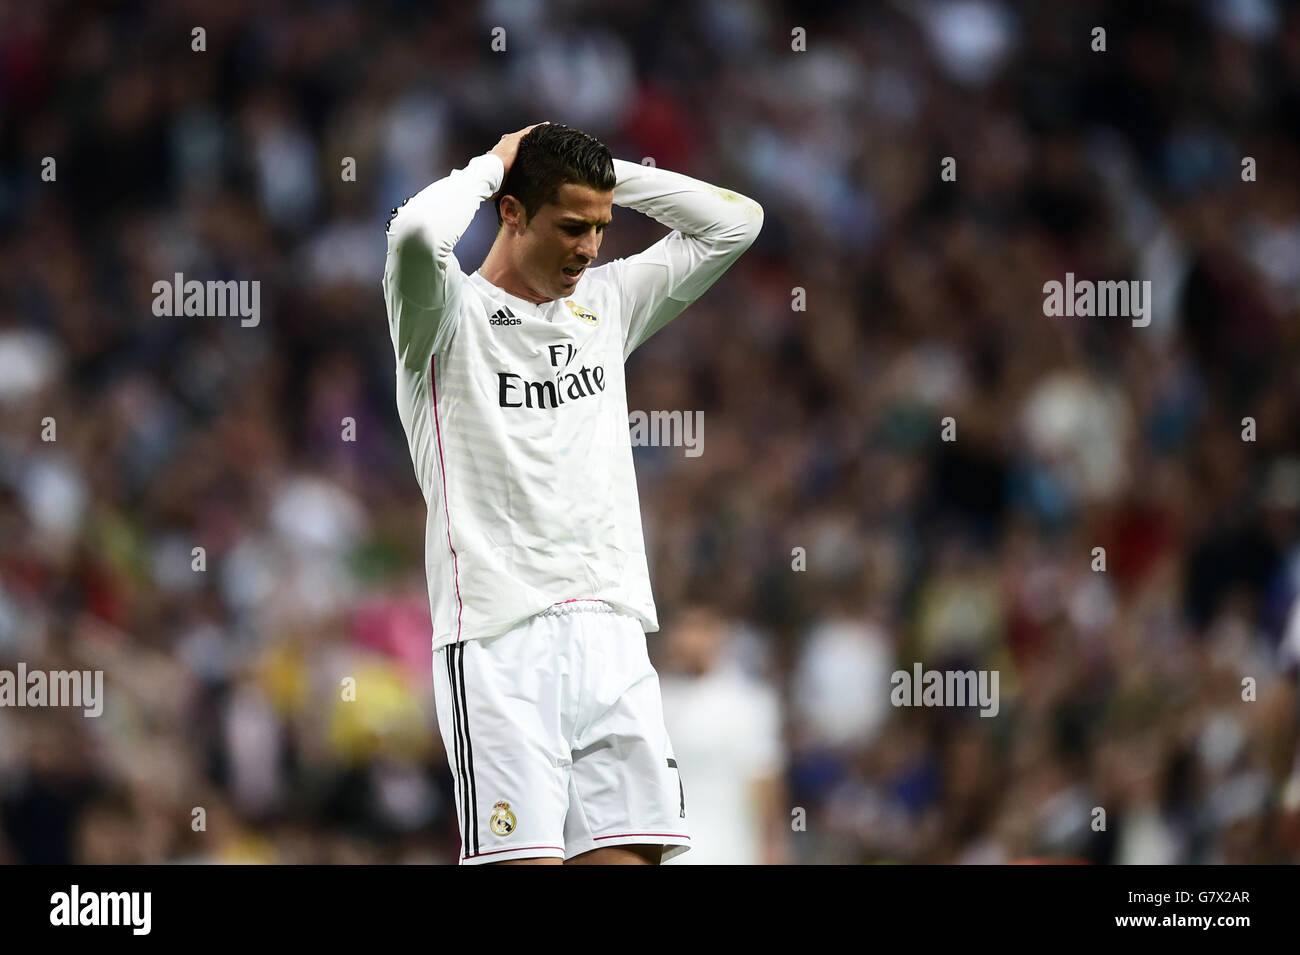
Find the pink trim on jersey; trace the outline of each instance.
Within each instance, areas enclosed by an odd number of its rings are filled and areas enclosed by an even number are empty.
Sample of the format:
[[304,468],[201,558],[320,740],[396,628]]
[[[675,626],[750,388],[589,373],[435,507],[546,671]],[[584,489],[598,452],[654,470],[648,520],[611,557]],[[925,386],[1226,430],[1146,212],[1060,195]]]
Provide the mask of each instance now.
[[447,528],[448,545],[453,557],[454,577],[456,593],[458,601],[457,642],[461,640],[461,618],[463,611],[463,603],[459,592],[458,569],[458,558],[450,539],[450,528],[449,507],[446,488],[446,473],[443,455],[438,413],[435,366],[436,354],[430,358],[430,374],[434,408],[435,430],[436,430],[441,481],[444,499],[444,509]]
[[563,852],[563,847],[549,846],[529,846],[527,847],[516,847],[468,855],[464,856],[465,859],[476,858],[482,857],[487,855],[498,854],[506,852],[543,849],[554,849]]
[[624,834],[617,834],[598,837],[594,837],[592,841],[600,841],[605,839],[647,836],[673,837],[686,839],[690,842],[690,838],[688,834],[669,833],[628,833]]
[[555,603],[554,606],[576,602],[605,602],[598,598],[573,598],[566,600]]

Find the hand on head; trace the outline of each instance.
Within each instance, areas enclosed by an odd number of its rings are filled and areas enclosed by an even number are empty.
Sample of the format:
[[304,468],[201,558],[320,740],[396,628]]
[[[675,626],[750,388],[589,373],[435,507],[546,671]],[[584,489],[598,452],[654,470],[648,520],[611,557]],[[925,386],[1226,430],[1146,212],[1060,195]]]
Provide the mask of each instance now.
[[506,175],[508,175],[518,153],[519,143],[526,134],[538,126],[547,124],[544,122],[531,125],[513,133],[503,135],[498,143],[490,152],[502,159]]

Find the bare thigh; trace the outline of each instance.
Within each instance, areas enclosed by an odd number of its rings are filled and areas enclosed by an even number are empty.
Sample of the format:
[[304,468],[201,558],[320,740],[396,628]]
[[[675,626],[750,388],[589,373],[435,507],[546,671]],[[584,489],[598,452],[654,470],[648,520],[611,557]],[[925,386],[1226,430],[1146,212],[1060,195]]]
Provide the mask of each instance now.
[[563,860],[552,857],[540,857],[536,858],[532,858],[505,860],[485,864],[490,865],[510,865],[514,864],[533,865],[540,865],[563,864]]
[[595,848],[565,861],[549,857],[538,859],[505,859],[496,863],[485,863],[489,865],[659,865],[659,859],[663,854],[663,846],[608,846],[603,848]]
[[566,864],[627,865],[659,865],[663,850],[663,845],[626,845],[614,847],[602,847],[587,851],[567,860]]
[[514,864],[535,865],[577,864],[616,865],[622,864],[643,865],[659,865],[663,849],[662,845],[632,845],[626,846],[597,848],[578,855],[566,862],[556,858],[548,857],[508,860],[486,864],[493,865],[510,865]]

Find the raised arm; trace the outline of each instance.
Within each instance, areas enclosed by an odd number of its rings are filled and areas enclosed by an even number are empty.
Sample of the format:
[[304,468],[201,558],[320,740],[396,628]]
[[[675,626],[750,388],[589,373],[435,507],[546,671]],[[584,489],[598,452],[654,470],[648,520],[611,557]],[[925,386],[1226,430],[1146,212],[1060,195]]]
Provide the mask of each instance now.
[[434,352],[444,349],[454,333],[464,277],[452,250],[468,227],[481,203],[499,190],[506,168],[500,156],[490,152],[476,157],[465,166],[424,188],[395,211],[387,230],[388,249],[383,284],[395,354],[410,368],[424,367]]
[[698,299],[755,240],[763,223],[763,209],[755,200],[675,172],[614,159],[616,177],[613,204],[638,211],[675,230],[643,252],[609,264],[621,287],[624,304],[624,357]]

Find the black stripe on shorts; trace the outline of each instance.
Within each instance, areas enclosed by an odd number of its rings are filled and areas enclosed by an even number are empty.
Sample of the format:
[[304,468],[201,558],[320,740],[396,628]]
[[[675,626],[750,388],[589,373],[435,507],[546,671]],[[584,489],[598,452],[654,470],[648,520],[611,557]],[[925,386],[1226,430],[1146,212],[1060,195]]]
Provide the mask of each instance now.
[[471,733],[469,725],[464,672],[464,653],[466,645],[459,642],[456,646],[457,651],[456,664],[459,683],[459,695],[466,753],[466,767],[469,785],[469,819],[472,820],[471,827],[473,848],[472,852],[476,854],[481,851],[477,813],[477,797]]
[[459,799],[458,814],[464,855],[468,856],[476,851],[473,845],[469,806],[471,797],[468,777],[465,771],[465,749],[459,698],[459,692],[453,658],[458,646],[453,644],[446,647],[447,676],[451,694],[453,719],[454,747],[453,757],[455,765],[457,790]]

